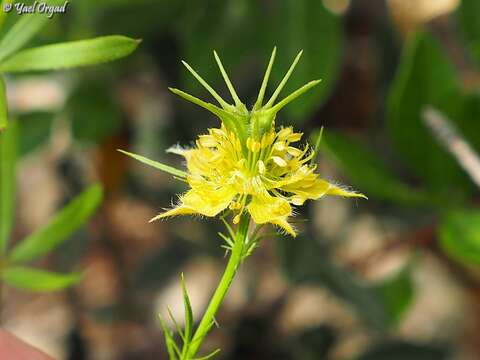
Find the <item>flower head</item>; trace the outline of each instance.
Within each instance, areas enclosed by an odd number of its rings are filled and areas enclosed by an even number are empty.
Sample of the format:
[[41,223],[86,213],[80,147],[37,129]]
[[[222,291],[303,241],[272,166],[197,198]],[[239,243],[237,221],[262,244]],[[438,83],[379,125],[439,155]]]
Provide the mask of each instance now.
[[178,215],[197,214],[212,217],[227,209],[234,213],[233,221],[237,224],[243,212],[248,212],[255,223],[260,224],[270,223],[278,226],[295,237],[295,231],[287,219],[292,215],[292,205],[299,206],[309,199],[315,200],[327,195],[336,195],[350,197],[364,197],[363,195],[332,184],[320,178],[313,160],[317,152],[307,145],[301,146],[297,145],[302,137],[302,133],[296,133],[291,127],[275,128],[275,117],[279,110],[294,99],[320,82],[312,81],[277,103],[277,98],[300,58],[300,53],[275,91],[267,102],[263,104],[266,87],[275,56],[274,48],[255,106],[249,111],[239,99],[216,53],[215,58],[234,101],[234,105],[229,104],[224,100],[184,61],[187,68],[218,102],[220,107],[203,101],[177,89],[170,89],[175,93],[215,114],[221,121],[220,128],[209,129],[207,134],[199,136],[193,148],[188,149],[177,147],[168,150],[186,158],[187,172],[185,176],[190,188],[185,194],[181,195],[177,206],[156,216],[153,220]]

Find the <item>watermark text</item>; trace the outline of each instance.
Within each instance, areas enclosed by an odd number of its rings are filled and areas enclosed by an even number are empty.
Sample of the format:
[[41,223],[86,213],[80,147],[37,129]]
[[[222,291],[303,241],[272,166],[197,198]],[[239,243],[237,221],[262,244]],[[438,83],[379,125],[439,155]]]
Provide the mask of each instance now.
[[8,2],[3,4],[3,11],[7,13],[14,11],[19,15],[36,13],[41,14],[46,14],[48,18],[52,18],[56,14],[62,14],[66,13],[69,4],[69,0],[67,0],[61,5],[50,5],[46,2],[36,1],[32,4],[20,3],[22,2],[10,3]]

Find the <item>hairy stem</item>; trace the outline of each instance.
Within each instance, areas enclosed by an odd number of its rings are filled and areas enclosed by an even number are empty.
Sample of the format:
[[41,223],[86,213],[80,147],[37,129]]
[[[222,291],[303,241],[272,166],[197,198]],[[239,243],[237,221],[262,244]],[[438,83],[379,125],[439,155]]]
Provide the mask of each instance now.
[[212,297],[204,315],[194,335],[191,343],[188,349],[186,359],[184,360],[189,360],[194,358],[205,337],[215,322],[214,318],[227,293],[238,268],[242,260],[243,249],[248,235],[249,216],[243,215],[240,221],[229,260],[219,284]]

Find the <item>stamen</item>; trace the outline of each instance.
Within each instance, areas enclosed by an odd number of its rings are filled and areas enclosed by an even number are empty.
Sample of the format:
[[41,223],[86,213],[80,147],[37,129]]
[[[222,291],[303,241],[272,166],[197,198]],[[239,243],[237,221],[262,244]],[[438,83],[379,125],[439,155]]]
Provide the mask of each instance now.
[[275,163],[276,164],[281,167],[285,167],[287,166],[287,162],[283,159],[277,156],[273,156],[272,159]]
[[263,175],[264,173],[265,175],[266,169],[264,162],[261,160],[259,160],[258,163],[258,167],[259,173]]

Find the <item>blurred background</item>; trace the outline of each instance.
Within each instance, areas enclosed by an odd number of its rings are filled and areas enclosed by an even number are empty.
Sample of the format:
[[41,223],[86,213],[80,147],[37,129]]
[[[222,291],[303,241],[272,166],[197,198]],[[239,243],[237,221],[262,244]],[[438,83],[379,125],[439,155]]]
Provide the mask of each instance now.
[[[320,86],[287,107],[278,117],[278,124],[292,124],[309,138],[325,127],[318,167],[322,177],[350,185],[368,196],[369,201],[326,198],[298,209],[299,238],[275,236],[265,240],[241,269],[217,318],[220,329],[214,329],[204,345],[205,352],[221,347],[220,359],[443,359],[472,360],[480,358],[480,204],[478,155],[480,148],[480,0],[222,0],[192,1],[164,0],[72,0],[67,14],[56,16],[31,45],[80,39],[107,34],[121,34],[144,40],[136,52],[121,61],[82,70],[7,77],[9,105],[20,126],[21,158],[18,167],[18,200],[15,236],[18,240],[48,222],[53,213],[92,182],[102,182],[106,196],[100,209],[84,228],[39,265],[59,270],[86,269],[82,282],[66,291],[43,295],[7,289],[2,317],[3,327],[58,359],[167,359],[157,315],[170,306],[176,319],[184,319],[179,274],[184,272],[197,320],[202,313],[226,263],[217,232],[223,228],[219,220],[182,217],[149,224],[149,220],[186,189],[184,183],[129,159],[115,150],[121,148],[176,166],[183,166],[180,158],[164,153],[172,144],[190,145],[196,136],[219,123],[209,113],[168,93],[168,86],[178,87],[206,100],[212,101],[179,62],[184,58],[227,99],[227,92],[213,58],[212,49],[218,51],[242,99],[252,105],[273,46],[278,48],[271,87],[279,81],[299,49],[305,52],[284,94],[315,78],[324,79]],[[439,112],[423,113],[429,105]]]

